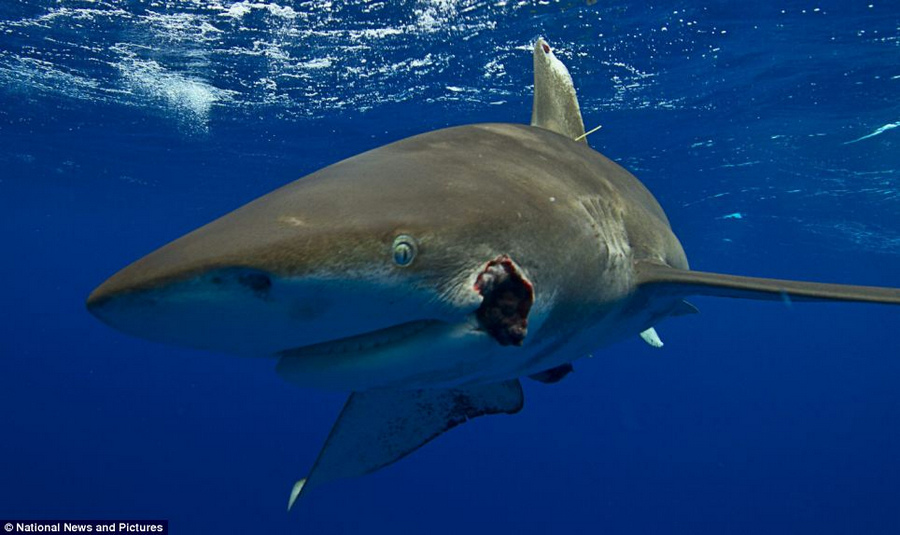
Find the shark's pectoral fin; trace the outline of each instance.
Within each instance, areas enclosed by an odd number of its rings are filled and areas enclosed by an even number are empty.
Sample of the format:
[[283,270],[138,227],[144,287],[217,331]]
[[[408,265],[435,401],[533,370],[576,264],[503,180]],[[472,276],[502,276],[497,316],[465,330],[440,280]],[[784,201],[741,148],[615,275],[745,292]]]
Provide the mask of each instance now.
[[344,406],[308,476],[295,484],[289,503],[289,509],[300,496],[311,488],[327,481],[364,475],[390,464],[409,454],[447,430],[479,416],[502,413],[512,414],[521,410],[524,401],[522,387],[517,379],[501,383],[445,389],[401,390],[373,390],[351,394]]
[[529,376],[533,380],[547,384],[551,384],[559,382],[574,370],[572,363],[567,363]]
[[531,125],[550,130],[575,140],[587,143],[583,121],[573,81],[565,65],[555,57],[548,43],[539,37],[534,46],[534,98]]
[[748,277],[683,270],[660,264],[648,262],[640,262],[635,265],[637,284],[642,290],[657,295],[684,296],[689,295],[703,295],[763,300],[798,301],[830,301],[863,302],[890,304],[900,304],[900,288],[873,287]]

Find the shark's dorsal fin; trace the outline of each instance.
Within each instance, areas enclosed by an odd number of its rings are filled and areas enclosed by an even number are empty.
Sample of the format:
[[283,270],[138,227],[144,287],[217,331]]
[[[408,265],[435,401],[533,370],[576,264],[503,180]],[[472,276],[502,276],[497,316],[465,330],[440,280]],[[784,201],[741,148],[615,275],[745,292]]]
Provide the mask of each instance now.
[[587,143],[584,126],[572,78],[564,64],[555,57],[550,47],[543,38],[538,38],[534,46],[534,98],[531,125],[550,130],[567,137]]
[[375,390],[352,393],[345,404],[308,476],[294,484],[287,508],[292,507],[297,499],[311,488],[327,481],[364,475],[397,461],[449,429],[479,416],[502,413],[513,414],[522,408],[524,399],[522,389],[518,379],[501,383],[444,389],[402,390]]
[[637,278],[636,283],[643,290],[648,290],[674,296],[703,295],[764,300],[789,301],[835,301],[879,303],[900,305],[900,288],[873,287],[748,277],[676,269],[665,265],[649,262],[640,262],[635,265]]

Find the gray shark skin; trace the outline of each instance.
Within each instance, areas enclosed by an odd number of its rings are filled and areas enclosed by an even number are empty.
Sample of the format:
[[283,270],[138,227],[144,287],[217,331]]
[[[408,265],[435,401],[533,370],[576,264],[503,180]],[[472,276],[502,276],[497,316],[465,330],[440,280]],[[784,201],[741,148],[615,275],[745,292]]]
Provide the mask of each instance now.
[[518,412],[524,401],[518,379],[524,375],[549,384],[563,379],[575,360],[619,340],[640,334],[652,345],[662,345],[652,326],[668,317],[697,311],[683,299],[695,294],[773,300],[836,300],[900,304],[900,289],[761,279],[692,271],[662,208],[637,178],[587,145],[572,82],[543,39],[535,43],[536,93],[532,124],[477,124],[444,129],[414,136],[344,160],[278,189],[178,239],[116,273],[88,297],[87,308],[102,321],[125,333],[172,344],[275,360],[277,373],[293,384],[353,392],[307,478],[296,483],[289,504],[313,486],[334,479],[365,474],[398,460],[448,429],[481,415]]
[[[552,132],[524,125],[486,124],[445,129],[409,138],[346,160],[290,184],[170,244],[117,273],[89,297],[90,310],[116,328],[138,335],[165,336],[169,341],[206,349],[253,355],[290,354],[314,367],[295,379],[321,387],[325,378],[312,379],[312,373],[329,374],[334,354],[300,349],[334,339],[325,323],[340,322],[349,330],[342,338],[414,322],[434,322],[423,333],[455,324],[466,325],[483,299],[473,287],[488,262],[506,254],[534,287],[534,301],[523,346],[502,346],[473,326],[475,340],[503,364],[491,363],[487,378],[484,369],[458,369],[458,356],[446,372],[435,362],[431,377],[420,377],[426,364],[398,366],[384,381],[373,382],[371,375],[331,386],[341,390],[360,390],[378,387],[441,386],[476,380],[491,382],[536,373],[572,360],[558,357],[555,348],[577,339],[577,333],[590,333],[581,353],[634,333],[621,330],[624,321],[645,326],[650,319],[621,315],[635,286],[635,262],[656,262],[687,269],[686,258],[659,205],[637,179],[595,151]],[[398,235],[414,238],[419,252],[409,267],[395,266],[390,247]],[[360,303],[363,294],[397,301],[399,310]],[[218,307],[215,327],[207,326],[201,298]],[[254,311],[258,319],[247,317],[231,306]],[[233,338],[255,339],[251,345],[237,343]],[[345,353],[343,366],[357,357]],[[381,317],[363,317],[380,308]],[[304,291],[308,284],[323,296]],[[655,307],[674,307],[678,300]],[[291,316],[281,322],[274,314]]]

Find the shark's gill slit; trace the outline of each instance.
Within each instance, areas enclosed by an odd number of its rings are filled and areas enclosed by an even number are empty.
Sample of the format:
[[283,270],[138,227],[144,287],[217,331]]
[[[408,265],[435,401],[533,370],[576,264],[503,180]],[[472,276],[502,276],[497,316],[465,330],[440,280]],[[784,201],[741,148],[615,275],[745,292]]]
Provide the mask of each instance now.
[[496,339],[499,344],[521,346],[527,334],[528,316],[534,301],[534,292],[533,285],[522,274],[509,256],[503,255],[489,262],[478,276],[474,289],[482,295],[483,300],[475,315],[481,327]]

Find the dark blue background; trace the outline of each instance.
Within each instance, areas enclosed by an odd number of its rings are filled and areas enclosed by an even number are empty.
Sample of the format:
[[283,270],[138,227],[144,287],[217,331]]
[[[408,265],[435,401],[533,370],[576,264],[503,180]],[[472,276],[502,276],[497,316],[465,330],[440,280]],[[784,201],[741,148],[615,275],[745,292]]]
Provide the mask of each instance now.
[[[293,10],[312,14],[285,21],[258,7],[235,23],[220,14],[233,3],[71,2],[69,13],[54,2],[3,2],[0,36],[0,517],[168,518],[175,533],[461,533],[513,532],[696,533],[900,533],[900,310],[870,305],[780,304],[695,298],[702,315],[669,320],[658,329],[667,346],[658,352],[635,338],[575,364],[577,371],[559,385],[526,384],[526,409],[514,417],[483,418],[454,430],[409,458],[374,475],[317,489],[290,515],[283,512],[292,483],[307,471],[344,399],[342,394],[295,389],[276,378],[272,363],[165,347],[119,335],[88,316],[82,302],[91,289],[124,264],[273,188],[337,160],[406,136],[448,125],[485,121],[526,122],[530,115],[531,55],[524,46],[544,34],[569,66],[578,86],[587,127],[603,124],[590,143],[640,176],[666,209],[695,269],[859,284],[900,285],[900,129],[850,143],[900,119],[900,9],[885,1],[804,3],[665,3],[510,5],[464,1],[399,3],[370,9],[335,1],[329,16],[320,3],[296,3]],[[332,55],[331,66],[304,70],[276,55],[228,54],[223,49],[252,50],[254,39],[273,43],[299,62]],[[200,20],[222,29],[212,44],[196,37]],[[205,107],[196,88],[231,90]],[[380,28],[402,29],[378,38],[342,32]],[[428,55],[433,62],[413,68],[402,62]],[[279,82],[275,91],[253,83],[266,76]],[[485,65],[501,59],[503,75]],[[171,23],[189,15],[186,31]]]

